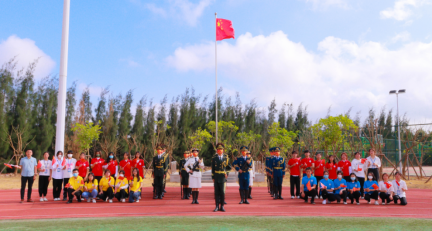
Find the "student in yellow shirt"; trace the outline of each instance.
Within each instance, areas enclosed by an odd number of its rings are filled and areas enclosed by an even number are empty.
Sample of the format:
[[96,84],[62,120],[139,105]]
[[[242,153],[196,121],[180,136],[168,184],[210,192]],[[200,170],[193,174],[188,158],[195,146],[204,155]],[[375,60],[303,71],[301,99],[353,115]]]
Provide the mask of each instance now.
[[93,203],[96,203],[96,198],[98,194],[98,190],[97,189],[98,185],[98,181],[95,178],[93,173],[89,173],[84,183],[83,191],[82,196],[83,198],[87,199],[87,202],[91,202],[92,199]]
[[112,203],[112,200],[114,196],[113,189],[115,182],[114,178],[112,176],[111,178],[111,173],[109,169],[106,169],[102,178],[99,183],[99,188],[101,193],[99,194],[99,198],[100,198],[105,201],[109,200],[109,203]]
[[126,198],[128,197],[128,187],[129,187],[127,178],[125,178],[125,172],[124,170],[120,170],[119,173],[119,175],[116,180],[115,187],[115,193],[114,191],[115,196],[118,200],[120,203],[120,201],[124,203]]
[[129,197],[129,202],[132,203],[135,201],[135,202],[139,202],[139,197],[141,194],[140,190],[141,190],[142,179],[140,175],[139,170],[138,168],[134,168],[132,172],[132,179],[129,184],[130,188]]
[[67,203],[72,203],[74,197],[75,195],[78,200],[78,202],[81,202],[81,198],[82,190],[84,183],[83,179],[78,174],[78,169],[73,169],[73,175],[69,180],[68,184],[70,185],[67,190],[69,199]]

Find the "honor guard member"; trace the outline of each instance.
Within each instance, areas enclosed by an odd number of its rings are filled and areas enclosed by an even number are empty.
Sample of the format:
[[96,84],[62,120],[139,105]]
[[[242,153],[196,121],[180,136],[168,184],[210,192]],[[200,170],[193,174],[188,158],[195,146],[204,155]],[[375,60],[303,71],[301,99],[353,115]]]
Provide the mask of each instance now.
[[201,188],[201,183],[202,175],[200,169],[204,169],[204,165],[203,160],[198,158],[199,151],[198,149],[194,149],[192,150],[193,156],[189,158],[185,165],[185,168],[189,175],[190,175],[189,180],[189,185],[192,190],[192,195],[193,199],[192,204],[199,204],[198,199],[199,192],[199,188]]
[[252,167],[252,162],[250,156],[248,159],[247,155],[248,147],[244,146],[243,145],[240,149],[242,156],[237,158],[233,163],[234,168],[240,173],[238,175],[239,181],[241,200],[238,204],[249,204],[248,200],[249,190],[249,180],[250,176],[249,171]]
[[179,170],[179,174],[181,178],[181,182],[183,193],[183,195],[182,199],[189,199],[189,173],[186,171],[185,166],[186,163],[189,158],[190,153],[189,151],[185,151],[184,154],[184,158],[180,160],[179,164],[180,166]]
[[165,169],[167,169],[168,164],[168,160],[166,154],[164,157],[164,151],[163,144],[157,144],[156,148],[158,155],[154,156],[153,159],[153,172],[152,177],[154,177],[154,181],[155,195],[154,199],[162,199],[163,190],[163,186],[166,172],[165,173]]
[[274,199],[283,199],[281,196],[283,179],[285,175],[285,170],[286,166],[285,159],[286,158],[280,157],[280,149],[279,147],[275,147],[269,150],[275,154],[275,158],[272,158],[271,165],[273,179],[274,195]]
[[253,184],[255,175],[255,162],[254,162],[252,157],[251,156],[251,155],[250,151],[247,151],[247,157],[250,158],[251,158],[252,163],[252,168],[249,169],[249,177],[250,175],[249,182],[249,188],[248,199],[252,199],[251,194]]
[[228,175],[227,171],[231,171],[231,167],[229,164],[229,159],[224,153],[224,144],[218,143],[216,146],[218,156],[212,158],[211,166],[212,164],[212,179],[214,183],[215,200],[216,206],[214,212],[221,211],[225,212],[224,208],[225,192],[225,187]]
[[272,191],[272,184],[271,177],[270,164],[271,156],[266,156],[265,163],[267,177],[268,193],[273,196]]
[[166,161],[166,165],[164,169],[164,175],[163,184],[162,197],[164,197],[164,193],[166,193],[166,189],[165,191],[166,185],[166,179],[169,166],[169,155],[166,151],[166,145],[164,144],[162,144],[163,152],[162,156],[164,157]]

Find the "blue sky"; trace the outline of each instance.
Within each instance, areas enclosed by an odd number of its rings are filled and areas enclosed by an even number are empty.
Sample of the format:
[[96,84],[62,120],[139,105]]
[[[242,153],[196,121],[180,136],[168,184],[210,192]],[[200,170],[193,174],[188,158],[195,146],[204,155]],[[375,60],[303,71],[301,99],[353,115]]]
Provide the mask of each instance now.
[[[352,107],[354,112],[361,111],[364,115],[371,107],[395,108],[395,98],[388,95],[388,90],[406,88],[408,93],[400,98],[401,108],[415,122],[432,122],[432,107],[430,87],[432,83],[431,53],[432,49],[432,1],[428,0],[269,0],[175,0],[161,1],[127,0],[83,1],[71,0],[68,76],[68,85],[77,80],[80,91],[89,84],[93,100],[97,99],[101,88],[108,86],[114,95],[133,89],[136,103],[144,94],[158,103],[167,92],[169,99],[184,92],[186,88],[193,86],[199,94],[214,96],[214,12],[218,12],[218,17],[232,20],[236,34],[236,39],[219,42],[219,82],[227,96],[239,92],[245,104],[254,98],[264,108],[274,97],[280,106],[283,102],[307,105],[313,119],[325,116],[330,105],[334,114],[341,113]],[[25,65],[36,57],[41,57],[36,78],[40,79],[49,74],[58,74],[59,67],[63,0],[0,0],[0,62],[4,62],[17,55],[21,65]]]

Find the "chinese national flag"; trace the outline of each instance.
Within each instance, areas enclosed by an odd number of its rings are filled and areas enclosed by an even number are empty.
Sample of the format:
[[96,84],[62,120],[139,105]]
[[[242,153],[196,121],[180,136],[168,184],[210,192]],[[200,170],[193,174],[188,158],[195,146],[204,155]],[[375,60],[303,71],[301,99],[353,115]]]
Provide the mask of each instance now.
[[389,189],[392,185],[389,183],[385,182],[383,183],[387,186],[385,187]]
[[6,165],[7,167],[12,169],[12,165],[4,163],[5,167]]
[[118,177],[118,178],[121,182],[124,178],[125,177]]
[[341,189],[342,188],[346,188],[347,186],[343,184],[340,184]]
[[37,166],[37,169],[40,169],[42,166],[42,164],[39,159]]
[[365,163],[367,159],[361,159],[361,163],[364,164]]
[[375,184],[372,185],[373,189],[375,189],[376,190],[380,188]]
[[309,181],[306,186],[309,192],[310,191],[311,191],[312,188],[311,187],[310,181]]
[[232,22],[229,20],[217,18],[216,21],[216,40],[219,41],[223,40],[224,39],[228,39],[233,38],[234,40],[234,30],[232,26]]
[[66,159],[64,158],[62,162],[62,166],[65,166],[66,164]]
[[53,157],[52,161],[52,165],[53,167],[56,162],[56,158],[54,157]]

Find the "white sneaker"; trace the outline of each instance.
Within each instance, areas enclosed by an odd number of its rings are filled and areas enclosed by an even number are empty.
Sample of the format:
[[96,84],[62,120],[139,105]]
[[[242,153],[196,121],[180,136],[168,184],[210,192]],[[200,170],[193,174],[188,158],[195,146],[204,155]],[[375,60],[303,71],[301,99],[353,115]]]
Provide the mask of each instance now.
[[297,199],[300,199],[300,196],[297,196]]
[[110,203],[114,202],[110,199],[109,202]]
[[57,201],[57,198],[54,198],[54,201]]
[[296,197],[292,196],[291,195],[291,199],[294,199]]
[[89,204],[91,202],[91,198],[88,198],[87,201]]
[[44,200],[41,196],[40,201],[41,202],[45,201]]
[[125,201],[125,199],[121,199],[121,202],[124,203]]
[[382,201],[382,205],[385,205],[387,203],[383,202]]
[[49,200],[45,197],[44,196],[44,201],[48,201]]
[[139,199],[137,199],[136,201],[138,204],[139,200]]
[[318,196],[315,196],[315,199],[318,199]]
[[361,199],[364,199],[364,197],[361,197]]
[[322,203],[323,204],[325,205],[326,204],[326,200],[323,200]]
[[379,205],[379,202],[377,201],[375,201],[375,205]]
[[348,202],[344,202],[345,206],[347,203]]
[[95,203],[96,203],[96,199],[92,199],[92,202]]
[[358,202],[355,204],[360,205],[360,203]]

